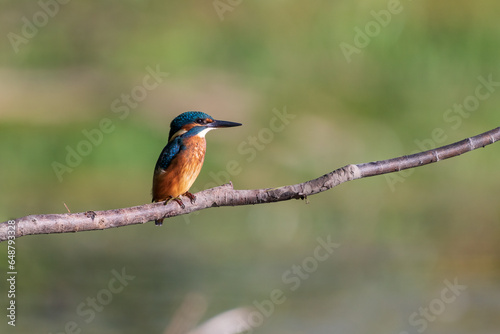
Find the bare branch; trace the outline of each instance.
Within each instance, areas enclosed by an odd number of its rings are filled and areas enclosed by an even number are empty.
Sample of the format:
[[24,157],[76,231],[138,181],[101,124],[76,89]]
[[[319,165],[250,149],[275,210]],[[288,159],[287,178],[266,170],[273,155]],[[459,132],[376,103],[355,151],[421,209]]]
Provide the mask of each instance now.
[[164,217],[168,218],[208,208],[224,206],[235,206],[276,202],[294,199],[304,199],[311,195],[325,191],[345,182],[361,178],[395,172],[405,169],[421,166],[459,155],[493,143],[500,140],[500,127],[478,135],[452,144],[416,154],[380,161],[354,165],[348,165],[315,179],[302,183],[275,188],[248,190],[235,190],[231,183],[202,191],[196,194],[196,202],[185,201],[185,209],[181,209],[177,203],[172,201],[166,205],[162,203],[154,203],[126,208],[102,211],[88,211],[84,213],[76,213],[31,215],[16,219],[14,224],[6,222],[0,223],[0,242],[6,240],[14,235],[8,231],[15,227],[15,238],[27,235],[74,232],[105,229],[143,223]]

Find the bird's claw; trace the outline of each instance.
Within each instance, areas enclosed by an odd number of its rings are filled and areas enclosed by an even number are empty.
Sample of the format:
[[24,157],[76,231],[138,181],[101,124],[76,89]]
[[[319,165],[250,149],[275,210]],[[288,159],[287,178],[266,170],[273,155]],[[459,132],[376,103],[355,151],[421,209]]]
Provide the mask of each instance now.
[[172,200],[173,200],[178,203],[181,208],[184,209],[185,209],[185,206],[181,199],[177,197],[178,198],[174,198],[170,197],[168,198],[164,201],[164,205],[166,205]]
[[191,203],[194,204],[196,201],[196,196],[189,192],[187,192],[183,194],[189,198]]
[[185,206],[184,204],[180,198],[174,198],[173,200],[177,202],[183,210],[184,208],[185,210]]

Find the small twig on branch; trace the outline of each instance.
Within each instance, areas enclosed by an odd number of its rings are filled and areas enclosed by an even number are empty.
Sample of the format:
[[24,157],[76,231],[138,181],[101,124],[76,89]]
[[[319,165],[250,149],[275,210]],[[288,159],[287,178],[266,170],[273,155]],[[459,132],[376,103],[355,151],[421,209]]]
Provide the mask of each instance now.
[[63,203],[69,214],[70,213],[71,213],[70,209],[68,207],[65,202]]
[[177,203],[171,202],[166,205],[162,203],[152,203],[134,207],[102,211],[88,211],[84,213],[49,214],[27,216],[14,220],[15,224],[6,222],[0,223],[0,242],[7,240],[9,236],[13,236],[11,227],[15,226],[15,238],[27,235],[74,232],[105,229],[149,222],[163,217],[168,218],[212,207],[257,204],[276,202],[294,199],[304,199],[310,196],[330,189],[342,183],[361,178],[395,172],[406,169],[422,166],[459,155],[493,143],[500,140],[500,127],[481,134],[452,144],[416,154],[386,160],[355,165],[351,164],[324,175],[316,179],[302,183],[275,188],[248,190],[235,190],[231,183],[202,191],[196,194],[196,202],[185,201],[185,208],[181,209]]

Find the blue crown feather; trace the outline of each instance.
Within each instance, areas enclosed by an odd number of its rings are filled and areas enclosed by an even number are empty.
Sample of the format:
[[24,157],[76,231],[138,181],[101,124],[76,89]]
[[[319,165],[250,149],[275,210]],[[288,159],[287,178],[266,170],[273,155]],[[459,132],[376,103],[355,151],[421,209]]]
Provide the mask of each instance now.
[[173,134],[174,134],[181,129],[184,125],[195,122],[198,119],[204,119],[208,118],[213,120],[213,118],[209,115],[205,113],[197,111],[188,111],[190,112],[185,112],[181,114],[172,120],[170,127],[169,139],[171,138]]

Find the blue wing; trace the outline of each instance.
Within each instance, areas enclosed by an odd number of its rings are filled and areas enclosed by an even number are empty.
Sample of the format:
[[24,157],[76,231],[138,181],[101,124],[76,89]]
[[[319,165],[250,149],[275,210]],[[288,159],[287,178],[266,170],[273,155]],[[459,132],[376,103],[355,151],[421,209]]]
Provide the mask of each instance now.
[[160,155],[157,161],[155,168],[155,170],[161,169],[165,170],[170,164],[174,158],[184,147],[181,140],[180,136],[179,136],[175,138],[165,146]]

